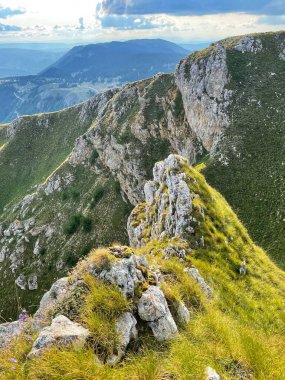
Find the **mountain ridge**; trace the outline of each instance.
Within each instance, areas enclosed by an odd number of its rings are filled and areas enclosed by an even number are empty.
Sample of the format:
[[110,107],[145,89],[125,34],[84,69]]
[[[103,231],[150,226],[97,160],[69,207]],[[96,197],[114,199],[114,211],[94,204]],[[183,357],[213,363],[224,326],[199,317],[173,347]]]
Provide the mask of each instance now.
[[[261,91],[256,77],[263,73],[269,91],[268,80],[272,81],[271,70],[273,66],[282,92],[282,75],[284,64],[281,56],[284,40],[284,32],[247,37],[240,37],[220,42],[204,51],[195,53],[181,62],[175,74],[162,74],[153,78],[129,84],[121,89],[106,94],[110,97],[98,96],[84,104],[64,111],[73,115],[69,120],[79,120],[78,128],[84,128],[83,134],[71,137],[64,161],[57,163],[40,181],[40,174],[34,183],[27,184],[22,194],[13,199],[11,190],[7,194],[12,197],[1,218],[2,233],[1,252],[6,267],[2,266],[3,273],[9,273],[11,264],[16,265],[15,278],[24,281],[26,289],[19,289],[20,298],[29,304],[34,302],[51,283],[52,279],[66,272],[88,249],[88,240],[92,241],[92,245],[112,244],[112,228],[117,240],[126,243],[126,219],[130,208],[143,200],[143,187],[146,180],[150,179],[153,165],[171,153],[177,153],[187,158],[190,165],[201,164],[207,179],[229,199],[235,210],[242,214],[242,219],[257,242],[270,249],[273,241],[276,246],[268,253],[283,266],[282,220],[276,217],[276,207],[282,207],[282,183],[277,186],[275,191],[268,191],[269,182],[256,169],[263,156],[257,148],[267,149],[262,142],[262,126],[264,121],[250,108],[245,113],[243,108],[230,109],[242,95],[240,88],[250,91]],[[70,121],[65,123],[61,113],[37,117],[19,118],[10,129],[15,128],[16,139],[21,127],[28,129],[30,124],[34,124],[34,143],[40,138],[42,128],[49,128],[49,117],[55,118],[54,128],[61,126],[68,137]],[[108,228],[102,219],[96,221],[96,216],[111,200],[116,203],[119,211]],[[273,164],[268,159],[261,169],[274,170],[279,181],[282,170],[282,162],[276,154],[276,145],[272,145],[271,155]],[[249,75],[236,78],[234,62],[240,63],[240,58]],[[38,291],[28,291],[28,279],[36,274],[38,278]],[[13,143],[13,138],[0,152],[1,160],[11,160],[10,156],[5,157]],[[32,171],[36,171],[41,158],[35,155],[28,164]],[[243,129],[237,129],[231,125],[233,119],[242,120],[241,115],[246,117],[242,122]],[[14,221],[19,220],[25,223],[35,216],[35,226],[28,224],[18,228]],[[279,122],[283,118],[280,110],[275,120],[273,130],[280,129]],[[2,165],[0,169],[1,178],[11,178],[11,170],[4,174]],[[47,269],[45,263],[52,256],[53,271]],[[52,244],[48,241],[50,226],[54,231]],[[85,233],[84,229],[87,223],[97,227]],[[18,150],[26,142],[20,137],[16,145]],[[28,238],[29,242],[24,241],[25,236],[35,233],[34,226],[38,235]],[[264,103],[264,113],[271,109],[272,104]],[[266,201],[259,202],[255,188]],[[81,250],[73,244],[75,240],[86,249]],[[105,229],[104,239],[100,238],[101,226]],[[259,111],[257,94],[251,104],[257,105]],[[270,204],[270,218],[263,216],[268,214],[268,204]],[[34,258],[34,251],[44,253]],[[268,137],[269,141],[276,135],[272,132]],[[247,178],[253,179],[250,188]],[[256,130],[252,136],[246,132]],[[63,144],[60,137],[56,144]],[[59,244],[65,248],[59,252]],[[245,103],[248,108],[248,100],[245,96]],[[111,182],[106,181],[108,176],[112,178]],[[253,60],[255,65],[247,66]],[[281,96],[279,100],[281,110],[282,100]],[[15,170],[14,181],[18,179]],[[54,277],[48,278],[52,271]]]

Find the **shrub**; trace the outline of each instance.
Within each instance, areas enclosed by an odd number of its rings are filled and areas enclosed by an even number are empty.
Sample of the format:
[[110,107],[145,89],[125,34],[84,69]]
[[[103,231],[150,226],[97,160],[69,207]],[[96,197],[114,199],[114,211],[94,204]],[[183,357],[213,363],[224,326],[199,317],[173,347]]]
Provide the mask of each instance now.
[[70,219],[66,224],[64,227],[64,233],[68,235],[71,235],[75,233],[79,228],[81,223],[82,217],[82,215],[80,214],[74,214],[76,215],[72,215]]
[[86,233],[91,231],[92,230],[93,222],[92,218],[88,217],[84,217],[82,221],[84,233],[85,231]]
[[94,208],[98,202],[102,199],[105,193],[105,188],[103,186],[99,186],[95,189],[92,200],[90,204],[90,208]]

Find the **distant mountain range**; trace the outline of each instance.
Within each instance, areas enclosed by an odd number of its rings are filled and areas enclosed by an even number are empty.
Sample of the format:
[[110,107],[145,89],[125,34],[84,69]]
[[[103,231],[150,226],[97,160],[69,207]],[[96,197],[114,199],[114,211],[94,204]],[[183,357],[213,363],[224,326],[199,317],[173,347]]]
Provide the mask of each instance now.
[[64,53],[64,51],[42,51],[29,49],[17,48],[7,48],[0,46],[0,78],[13,76],[36,75],[45,68],[61,57]]
[[[0,81],[0,99],[1,103],[0,116],[0,123],[8,122],[20,115],[55,111],[79,103],[104,90],[120,86],[128,82],[140,80],[150,77],[160,72],[170,73],[175,70],[177,62],[189,54],[187,50],[173,43],[158,39],[146,39],[142,40],[132,40],[124,42],[115,42],[94,44],[74,47],[54,63],[49,62],[46,68],[41,70],[39,75],[5,78]],[[36,61],[39,68],[49,52],[38,50],[29,57]],[[35,70],[35,66],[27,62],[21,70]],[[60,52],[50,53],[50,57],[60,56]],[[23,60],[15,58],[15,62],[23,62]]]
[[41,75],[45,77],[52,77],[70,79],[76,80],[78,82],[116,82],[120,84],[147,78],[159,72],[169,72],[174,71],[177,63],[180,59],[188,55],[188,51],[173,43],[159,39],[155,40],[143,39],[145,40],[132,40],[124,42],[115,42],[95,44],[75,47],[47,69],[42,71]]

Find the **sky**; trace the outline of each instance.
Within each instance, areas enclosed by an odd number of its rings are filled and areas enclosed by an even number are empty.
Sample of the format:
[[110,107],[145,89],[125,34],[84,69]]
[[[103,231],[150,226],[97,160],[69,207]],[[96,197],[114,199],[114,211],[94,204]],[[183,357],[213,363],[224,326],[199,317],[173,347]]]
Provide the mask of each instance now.
[[285,29],[285,0],[125,0],[0,0],[0,43],[25,42],[57,42],[76,43],[101,42],[115,40],[124,40],[136,38],[164,38],[174,42],[187,43],[213,41],[230,36],[258,32],[273,31]]

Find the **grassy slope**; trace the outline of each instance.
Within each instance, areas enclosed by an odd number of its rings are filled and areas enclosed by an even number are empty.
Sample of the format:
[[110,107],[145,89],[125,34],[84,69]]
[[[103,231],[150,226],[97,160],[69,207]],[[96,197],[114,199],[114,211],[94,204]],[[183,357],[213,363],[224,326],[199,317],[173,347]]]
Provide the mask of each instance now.
[[[36,211],[27,214],[27,218],[34,216],[36,220],[35,227],[44,225],[46,223],[56,227],[51,241],[41,238],[41,252],[40,257],[35,257],[33,250],[38,237],[30,236],[28,246],[25,252],[23,263],[17,271],[7,277],[9,263],[2,265],[0,275],[0,301],[1,319],[16,319],[18,311],[17,304],[24,306],[31,314],[36,310],[43,294],[55,280],[62,276],[83,257],[89,252],[91,248],[111,244],[117,241],[125,245],[128,241],[126,228],[127,218],[131,209],[131,204],[123,202],[118,185],[114,178],[107,172],[96,175],[91,171],[83,167],[72,168],[69,164],[65,163],[57,172],[58,174],[71,173],[75,177],[74,182],[63,191],[46,196],[40,201],[35,200]],[[24,291],[14,286],[14,282],[20,273],[28,276],[36,272],[38,279],[39,290],[29,291]],[[79,216],[81,220],[80,224],[74,232],[67,232],[74,218]],[[84,229],[84,223],[87,219],[91,225]],[[57,269],[57,264],[62,260],[62,266]],[[6,288],[10,289],[8,294]],[[100,197],[96,196],[100,192]]]
[[[0,152],[0,210],[8,203],[19,199],[28,193],[31,187],[42,182],[65,160],[72,149],[76,138],[84,133],[90,127],[90,122],[80,123],[79,118],[80,106],[50,114],[26,117],[21,121],[21,127],[17,132],[14,139],[10,140]],[[46,119],[48,124],[46,126]]]
[[[20,340],[9,350],[4,352],[0,361],[3,372],[0,377],[7,379],[77,380],[81,379],[152,380],[171,378],[190,380],[203,379],[206,365],[214,367],[225,380],[255,379],[260,380],[283,380],[285,376],[285,367],[283,356],[285,346],[284,329],[285,275],[268,258],[262,250],[253,244],[246,231],[222,196],[206,184],[202,175],[194,169],[185,165],[182,169],[189,177],[189,188],[201,197],[193,196],[194,214],[197,219],[196,236],[192,237],[186,242],[172,241],[177,244],[186,246],[188,254],[184,263],[175,258],[168,260],[163,259],[163,248],[169,243],[152,241],[137,253],[146,254],[150,262],[159,266],[166,277],[162,286],[170,306],[178,299],[183,299],[192,312],[191,322],[181,331],[179,338],[166,344],[159,344],[146,332],[142,334],[137,344],[131,348],[122,364],[114,368],[98,364],[94,361],[93,350],[100,354],[113,348],[114,340],[113,330],[115,317],[131,306],[123,302],[119,292],[112,288],[107,289],[88,278],[89,291],[86,297],[87,306],[81,306],[79,316],[92,329],[94,345],[78,351],[57,348],[48,351],[41,358],[25,362],[25,354],[30,350],[30,344]],[[195,264],[214,290],[214,298],[209,305],[199,290],[182,269],[191,263]],[[106,264],[108,260],[108,251],[101,251],[92,254],[88,260]],[[248,274],[244,277],[239,277],[238,268],[244,257],[248,262]],[[202,234],[205,238],[205,247],[195,250],[191,249],[193,239],[197,240]],[[18,361],[15,371],[11,371],[10,357],[15,357]],[[200,206],[205,210],[205,220],[200,213]],[[77,270],[84,268],[86,264],[82,262]],[[94,316],[100,317],[100,324]],[[64,307],[68,315],[70,309]]]
[[[285,215],[284,211],[285,201],[284,174],[285,156],[284,152],[285,134],[285,109],[284,105],[285,93],[285,62],[277,59],[279,52],[276,33],[259,35],[264,47],[262,51],[256,54],[239,52],[229,47],[227,53],[228,66],[231,79],[229,86],[234,92],[234,97],[230,111],[231,125],[227,131],[220,150],[229,158],[229,166],[224,166],[216,161],[209,164],[205,174],[210,183],[221,191],[246,225],[255,241],[266,249],[271,256],[281,267],[285,269]],[[235,145],[239,157],[231,150]]]

